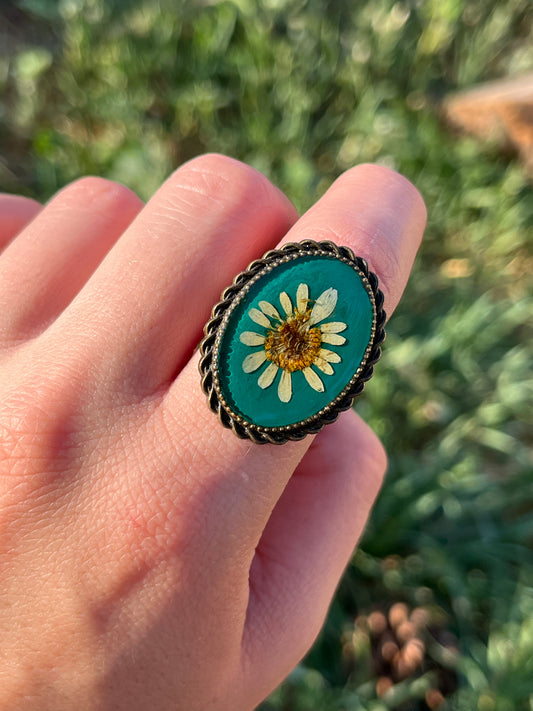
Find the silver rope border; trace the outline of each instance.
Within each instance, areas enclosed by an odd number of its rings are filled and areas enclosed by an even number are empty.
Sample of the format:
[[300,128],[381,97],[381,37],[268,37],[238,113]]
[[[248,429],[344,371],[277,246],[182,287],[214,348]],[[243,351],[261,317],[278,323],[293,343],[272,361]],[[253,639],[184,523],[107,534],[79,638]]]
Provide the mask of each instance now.
[[[202,377],[201,386],[207,397],[209,405],[224,426],[230,429],[240,438],[249,439],[258,444],[283,444],[290,440],[299,440],[310,434],[315,434],[327,424],[334,422],[341,412],[351,407],[355,398],[362,393],[366,382],[372,377],[374,368],[381,356],[381,345],[385,338],[384,325],[387,317],[383,308],[384,296],[379,288],[377,276],[369,270],[367,262],[362,257],[356,257],[350,248],[336,245],[332,242],[306,240],[300,243],[289,243],[276,250],[270,250],[260,259],[253,261],[246,270],[236,276],[231,286],[225,289],[220,300],[213,309],[210,320],[204,326],[204,337],[200,344],[200,359],[199,368]],[[216,353],[229,316],[238,300],[237,295],[247,293],[250,281],[255,282],[262,271],[270,271],[275,265],[302,256],[316,253],[336,257],[351,265],[360,275],[374,306],[374,318],[371,338],[360,366],[342,393],[318,413],[303,421],[282,427],[259,427],[233,412],[222,396],[219,386]]]

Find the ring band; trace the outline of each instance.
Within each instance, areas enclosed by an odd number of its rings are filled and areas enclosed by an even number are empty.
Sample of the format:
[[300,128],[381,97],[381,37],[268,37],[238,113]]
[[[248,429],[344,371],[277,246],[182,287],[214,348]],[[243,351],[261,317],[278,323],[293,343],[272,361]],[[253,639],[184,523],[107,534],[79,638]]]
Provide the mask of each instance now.
[[225,427],[231,428],[236,435],[256,442],[281,444],[316,433],[325,425],[336,420],[340,412],[349,408],[373,373],[373,366],[380,358],[386,316],[376,274],[370,271],[365,260],[355,256],[351,249],[326,241],[318,242],[307,240],[300,243],[289,243],[251,263],[224,292],[204,330],[204,337],[200,345],[202,385],[210,406]]

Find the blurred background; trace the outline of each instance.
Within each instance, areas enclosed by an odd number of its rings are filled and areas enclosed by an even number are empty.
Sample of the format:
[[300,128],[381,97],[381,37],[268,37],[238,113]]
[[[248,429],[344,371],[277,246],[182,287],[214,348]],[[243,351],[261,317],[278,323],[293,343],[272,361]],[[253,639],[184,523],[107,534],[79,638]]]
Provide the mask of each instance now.
[[533,229],[532,162],[533,138],[533,9],[530,0],[228,0],[211,2],[168,0],[3,0],[0,4],[0,190],[25,194],[43,201],[70,180],[89,172],[123,182],[147,199],[174,167],[202,152],[220,151],[252,164],[284,190],[302,212],[313,203],[343,170],[362,161],[378,162],[402,172],[419,187],[428,205],[429,221],[425,242],[402,304],[390,322],[382,363],[357,409],[376,428],[391,455],[388,476],[360,548],[346,571],[323,631],[310,654],[260,709],[264,711],[365,711],[451,709],[470,711],[533,710],[533,542],[531,281]]

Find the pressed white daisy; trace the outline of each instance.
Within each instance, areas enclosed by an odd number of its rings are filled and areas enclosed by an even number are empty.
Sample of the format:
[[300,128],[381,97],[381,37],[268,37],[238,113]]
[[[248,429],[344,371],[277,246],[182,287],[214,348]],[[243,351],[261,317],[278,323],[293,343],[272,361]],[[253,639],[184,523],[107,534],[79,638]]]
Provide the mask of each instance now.
[[324,384],[319,374],[330,375],[334,373],[332,364],[341,362],[340,354],[324,346],[342,346],[346,340],[340,333],[348,327],[342,321],[321,322],[333,314],[337,303],[338,293],[336,289],[330,288],[322,292],[314,302],[309,296],[309,285],[302,283],[297,288],[295,306],[286,292],[279,293],[280,309],[266,301],[260,301],[257,308],[250,309],[247,314],[255,324],[262,327],[261,332],[245,331],[240,334],[240,341],[247,346],[261,348],[249,354],[243,361],[242,368],[245,373],[255,372],[267,362],[267,366],[260,374],[257,382],[260,388],[265,389],[273,385],[279,370],[278,397],[283,402],[289,402],[292,396],[292,372],[301,371],[310,387],[318,392],[324,392]]

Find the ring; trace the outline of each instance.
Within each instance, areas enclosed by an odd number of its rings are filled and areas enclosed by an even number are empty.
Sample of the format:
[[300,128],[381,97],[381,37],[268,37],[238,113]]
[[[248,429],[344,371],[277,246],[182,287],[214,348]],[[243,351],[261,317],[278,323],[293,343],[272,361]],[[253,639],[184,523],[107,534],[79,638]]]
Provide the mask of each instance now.
[[349,408],[373,373],[373,366],[380,359],[386,315],[383,306],[384,297],[378,286],[377,276],[369,270],[365,260],[355,256],[351,249],[326,241],[318,242],[307,240],[300,243],[289,243],[251,263],[223,293],[204,329],[204,337],[200,345],[202,386],[210,406],[225,427],[231,428],[236,435],[260,444],[267,443],[281,444],[316,433],[325,425],[334,422],[341,412]]

